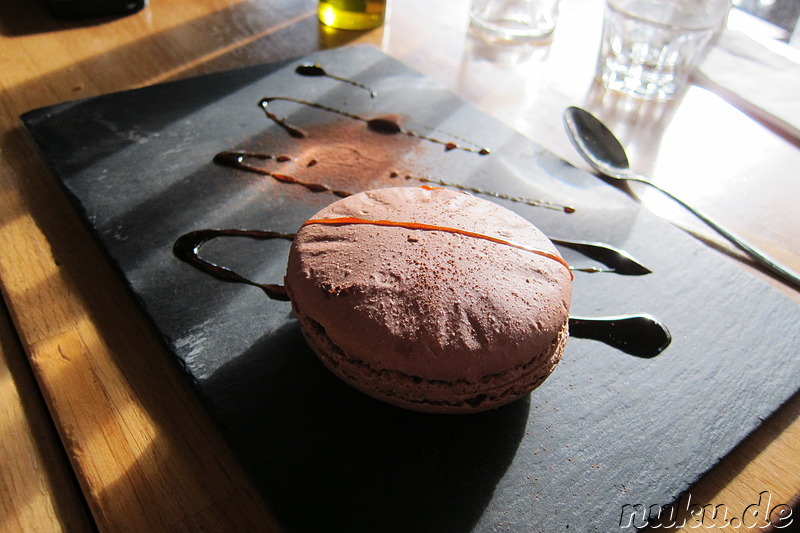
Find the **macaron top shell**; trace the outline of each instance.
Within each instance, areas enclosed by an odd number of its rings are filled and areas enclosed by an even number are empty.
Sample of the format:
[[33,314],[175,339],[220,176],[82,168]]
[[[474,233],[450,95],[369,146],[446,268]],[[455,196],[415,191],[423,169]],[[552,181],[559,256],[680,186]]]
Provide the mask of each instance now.
[[[548,349],[567,322],[571,297],[571,275],[567,267],[555,259],[498,242],[445,230],[363,224],[311,224],[304,225],[298,232],[289,255],[285,285],[296,312],[318,324],[340,351],[378,371],[394,371],[428,380],[476,380],[529,363],[534,356]],[[558,256],[557,250],[545,235],[524,218],[494,203],[461,192],[417,187],[381,189],[360,193],[335,202],[315,215],[311,220],[353,217],[364,220],[423,224],[473,232]]]

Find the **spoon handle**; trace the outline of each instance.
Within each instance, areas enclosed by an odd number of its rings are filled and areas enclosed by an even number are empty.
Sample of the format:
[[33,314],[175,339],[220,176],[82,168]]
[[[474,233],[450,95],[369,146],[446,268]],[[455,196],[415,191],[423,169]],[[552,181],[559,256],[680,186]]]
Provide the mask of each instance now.
[[700,219],[735,246],[748,255],[757,263],[769,271],[800,290],[800,276],[785,267],[760,250],[750,244],[698,209],[688,204],[668,191],[660,187],[644,177],[635,175],[622,177],[628,180],[646,184],[661,192],[675,201]]

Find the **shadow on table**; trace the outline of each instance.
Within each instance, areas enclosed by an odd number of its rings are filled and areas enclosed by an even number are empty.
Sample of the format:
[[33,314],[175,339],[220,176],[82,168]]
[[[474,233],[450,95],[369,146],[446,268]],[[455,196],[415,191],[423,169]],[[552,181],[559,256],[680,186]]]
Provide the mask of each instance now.
[[265,494],[271,508],[288,531],[399,531],[471,531],[482,515],[524,436],[530,406],[528,398],[487,413],[455,416],[414,413],[377,402],[339,381],[318,361],[305,342],[294,319],[273,334],[264,337],[247,352],[215,373],[201,388],[215,401],[211,408],[249,472]]

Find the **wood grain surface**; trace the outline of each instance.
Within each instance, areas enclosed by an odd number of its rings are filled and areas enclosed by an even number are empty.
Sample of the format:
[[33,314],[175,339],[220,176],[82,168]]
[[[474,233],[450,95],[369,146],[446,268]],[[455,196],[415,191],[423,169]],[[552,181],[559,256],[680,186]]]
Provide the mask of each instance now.
[[[279,531],[270,510],[233,457],[178,368],[174,367],[159,339],[53,179],[19,120],[20,113],[55,103],[217,71],[298,56],[316,49],[369,42],[437,81],[578,166],[584,166],[565,139],[559,117],[566,105],[583,104],[605,117],[636,155],[634,165],[726,223],[796,270],[800,270],[800,215],[794,204],[800,193],[796,170],[800,165],[800,150],[706,90],[693,87],[679,104],[658,107],[628,102],[602,92],[592,82],[602,4],[591,0],[563,0],[560,24],[551,46],[523,50],[488,48],[466,36],[468,0],[443,0],[434,7],[422,0],[393,0],[387,25],[368,33],[334,32],[317,24],[314,0],[156,0],[140,13],[119,19],[77,23],[51,20],[38,3],[6,0],[0,6],[0,284],[16,332],[0,316],[3,460],[20,466],[0,476],[4,494],[2,530],[87,530],[93,522],[101,531]],[[740,515],[767,490],[774,504],[793,502],[800,490],[800,400],[796,396],[692,490],[693,503],[724,505]],[[648,192],[636,191],[647,204],[761,277],[768,278],[683,213]],[[770,279],[773,285],[799,301],[798,294]],[[24,353],[36,379],[25,377]],[[58,438],[48,435],[48,413]],[[688,521],[683,531],[699,530]]]
[[92,529],[92,521],[52,423],[27,361],[3,305],[0,309],[0,434],[2,438],[0,442],[0,492],[4,495],[0,501],[0,525],[3,531],[88,531]]

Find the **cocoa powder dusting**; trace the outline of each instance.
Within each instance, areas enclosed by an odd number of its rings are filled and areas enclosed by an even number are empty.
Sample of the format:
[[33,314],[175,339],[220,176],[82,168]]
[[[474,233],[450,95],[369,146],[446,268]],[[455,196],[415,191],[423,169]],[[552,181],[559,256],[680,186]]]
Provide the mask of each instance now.
[[[421,149],[419,139],[405,135],[395,135],[388,132],[377,131],[363,122],[343,120],[307,128],[305,137],[292,139],[289,146],[284,138],[277,142],[271,137],[262,139],[232,153],[246,155],[249,165],[261,170],[259,179],[267,179],[267,175],[283,182],[302,182],[304,187],[281,187],[281,194],[296,194],[299,198],[311,191],[336,191],[340,193],[354,193],[369,189],[390,186],[392,178],[410,172],[403,160]],[[390,119],[399,121],[398,116]]]

